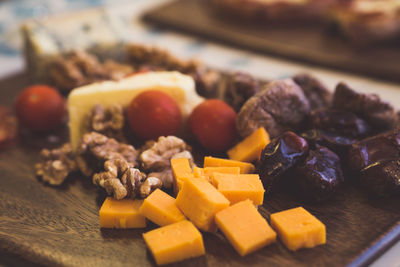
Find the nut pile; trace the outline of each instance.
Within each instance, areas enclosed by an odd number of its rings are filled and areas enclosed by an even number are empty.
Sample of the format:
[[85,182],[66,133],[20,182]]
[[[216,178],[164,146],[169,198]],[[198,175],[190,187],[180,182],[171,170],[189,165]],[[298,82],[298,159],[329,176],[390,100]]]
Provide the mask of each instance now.
[[122,142],[126,140],[123,131],[125,123],[122,107],[116,105],[106,109],[97,104],[89,115],[88,133],[83,136],[79,148],[74,153],[70,144],[65,144],[61,147],[53,150],[43,149],[41,153],[42,161],[36,165],[36,174],[41,177],[43,181],[53,185],[61,185],[71,172],[80,171],[85,177],[92,177],[93,184],[103,187],[106,191],[116,199],[146,197],[157,188],[172,188],[173,178],[170,163],[171,158],[188,158],[193,165],[193,158],[188,145],[180,138],[173,136],[161,137],[156,141],[148,141],[140,150],[136,150],[133,146]]

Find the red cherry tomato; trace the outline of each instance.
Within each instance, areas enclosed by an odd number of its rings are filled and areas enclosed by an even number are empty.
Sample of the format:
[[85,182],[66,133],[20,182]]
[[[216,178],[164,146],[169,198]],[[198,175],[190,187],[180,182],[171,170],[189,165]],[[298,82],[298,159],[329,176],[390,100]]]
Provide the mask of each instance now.
[[66,111],[64,98],[59,93],[56,89],[45,85],[35,85],[26,88],[18,94],[14,105],[17,117],[21,123],[23,125],[37,132],[43,132],[55,129],[58,126],[62,123],[65,116]]
[[190,128],[201,145],[208,150],[212,152],[221,152],[225,151],[232,146],[237,136],[236,123],[235,125],[236,117],[236,112],[231,107],[221,100],[211,99],[203,102],[196,107],[192,112],[189,119]]
[[163,92],[155,90],[148,90],[138,95],[133,99],[128,107],[127,112],[128,121],[131,128],[136,135],[137,136],[145,140],[158,138],[159,136],[176,135],[179,129],[182,121],[181,111],[175,100],[170,96]]

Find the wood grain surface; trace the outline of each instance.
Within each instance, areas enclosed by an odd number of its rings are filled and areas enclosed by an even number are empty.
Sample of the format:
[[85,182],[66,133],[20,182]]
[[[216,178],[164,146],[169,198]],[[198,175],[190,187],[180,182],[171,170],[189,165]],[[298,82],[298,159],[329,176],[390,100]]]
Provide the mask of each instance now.
[[364,47],[354,47],[350,43],[334,33],[332,29],[323,23],[280,25],[272,25],[265,23],[244,23],[241,19],[225,17],[212,8],[211,4],[205,0],[178,0],[150,11],[144,15],[145,21],[164,27],[180,30],[186,33],[194,34],[242,48],[297,60],[308,63],[320,65],[383,79],[387,79],[400,82],[400,42]]
[[[99,228],[98,210],[105,197],[104,192],[92,185],[90,179],[75,175],[69,178],[64,186],[55,188],[41,184],[34,175],[33,165],[38,159],[38,153],[41,147],[56,146],[66,140],[66,129],[61,129],[49,136],[34,136],[26,133],[22,134],[20,142],[17,146],[0,152],[0,255],[7,264],[19,266],[35,264],[57,266],[154,266],[155,263],[148,251],[142,238],[142,233],[156,227],[150,224],[146,229],[128,230],[103,230]],[[378,200],[370,199],[362,192],[350,185],[346,185],[333,199],[322,204],[314,205],[305,205],[288,195],[274,195],[265,199],[264,205],[259,210],[266,218],[271,213],[302,205],[324,223],[327,228],[327,244],[313,249],[303,249],[296,252],[290,252],[279,242],[266,247],[251,255],[243,258],[239,256],[220,233],[213,234],[204,233],[204,241],[207,252],[205,256],[175,264],[174,266],[308,266],[341,266],[349,263],[398,222],[400,218],[400,202],[398,198]],[[16,93],[29,83],[24,75],[18,75],[0,82],[0,104],[11,104]],[[370,254],[366,262],[383,246],[378,246]],[[391,240],[395,240],[400,236],[396,234]]]

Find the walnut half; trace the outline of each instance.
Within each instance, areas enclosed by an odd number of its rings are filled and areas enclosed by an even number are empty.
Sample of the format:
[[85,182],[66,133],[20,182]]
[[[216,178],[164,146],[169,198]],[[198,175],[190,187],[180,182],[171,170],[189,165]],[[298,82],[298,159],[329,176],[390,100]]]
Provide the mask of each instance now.
[[78,169],[76,164],[71,145],[68,142],[59,148],[51,150],[47,149],[43,149],[40,153],[41,158],[42,162],[36,164],[35,167],[36,171],[36,175],[40,176],[44,182],[46,182],[52,185],[58,185],[62,184],[69,174],[74,171]]
[[149,172],[151,176],[156,177],[162,181],[163,187],[168,188],[172,187],[173,183],[173,177],[171,169],[170,160],[173,158],[188,158],[193,165],[193,157],[190,151],[190,147],[181,139],[177,137],[173,136],[168,136],[166,137],[162,136],[154,143],[145,145],[146,149],[140,154],[139,159],[141,162],[142,166],[145,171]]

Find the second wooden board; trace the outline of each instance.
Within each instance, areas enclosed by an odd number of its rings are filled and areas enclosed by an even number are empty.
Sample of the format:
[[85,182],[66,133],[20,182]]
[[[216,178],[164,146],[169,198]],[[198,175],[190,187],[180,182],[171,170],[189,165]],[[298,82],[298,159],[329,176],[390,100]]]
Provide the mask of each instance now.
[[166,26],[187,32],[255,51],[262,52],[310,63],[379,78],[400,82],[400,44],[382,45],[361,49],[350,45],[352,44],[327,31],[326,25],[315,24],[301,25],[268,25],[248,24],[221,17],[206,0],[179,0],[145,13],[144,20],[160,26]]

